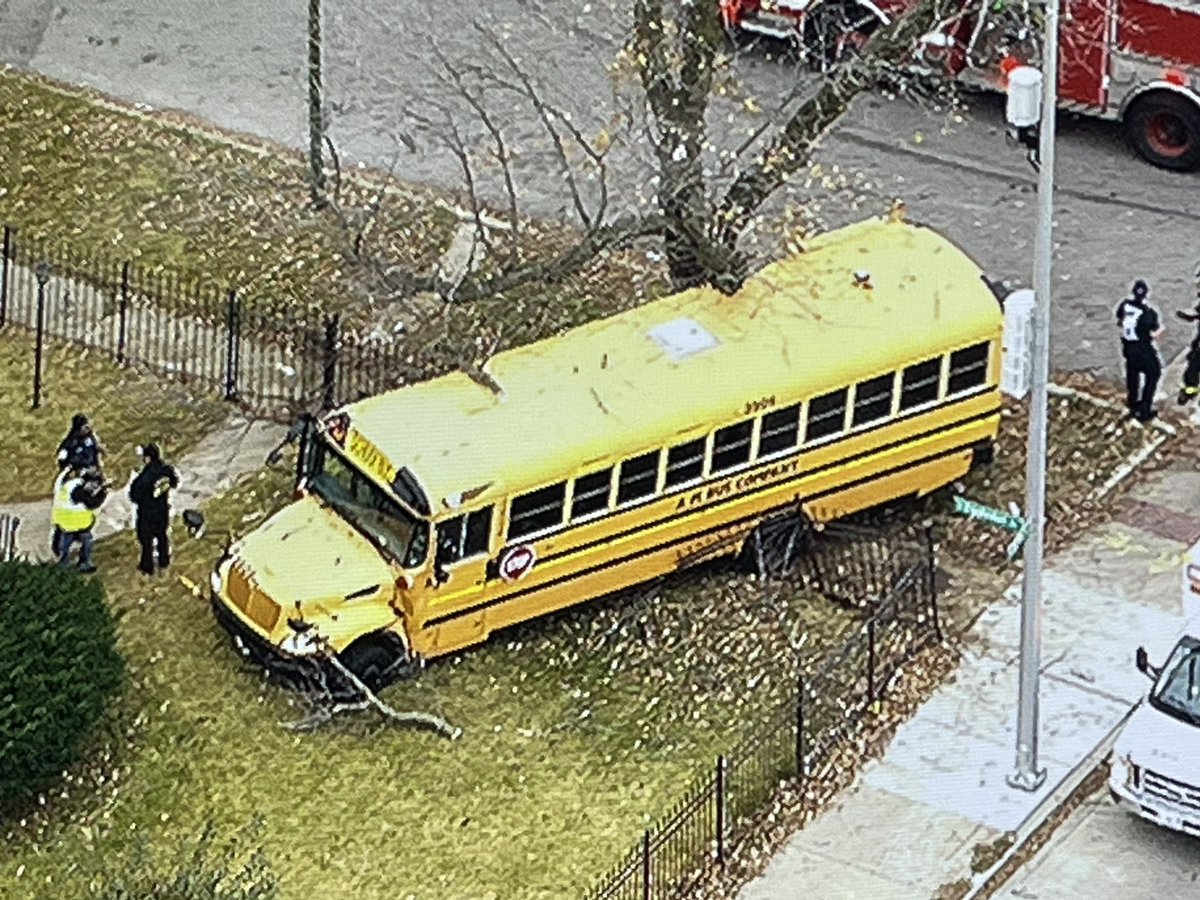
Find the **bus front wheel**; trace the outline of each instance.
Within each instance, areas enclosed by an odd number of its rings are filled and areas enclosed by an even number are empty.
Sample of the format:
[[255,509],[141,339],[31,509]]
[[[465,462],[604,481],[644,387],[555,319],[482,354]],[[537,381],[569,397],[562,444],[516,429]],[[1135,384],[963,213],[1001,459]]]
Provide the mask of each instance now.
[[357,641],[340,654],[339,658],[343,665],[374,693],[408,674],[410,668],[408,656],[398,640],[382,636],[370,636]]
[[1125,122],[1128,139],[1136,151],[1150,163],[1162,168],[1181,171],[1191,170],[1200,167],[1200,106],[1185,97],[1166,91],[1156,91],[1138,100],[1126,115]]

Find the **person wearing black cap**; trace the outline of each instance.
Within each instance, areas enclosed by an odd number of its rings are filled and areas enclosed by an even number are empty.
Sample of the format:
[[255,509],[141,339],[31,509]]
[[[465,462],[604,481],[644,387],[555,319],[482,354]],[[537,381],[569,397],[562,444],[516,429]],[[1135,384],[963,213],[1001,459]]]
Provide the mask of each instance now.
[[1126,372],[1127,404],[1131,415],[1139,421],[1146,422],[1154,417],[1153,400],[1162,371],[1162,363],[1154,342],[1163,332],[1158,312],[1146,302],[1150,289],[1144,280],[1139,279],[1132,285],[1132,296],[1121,301],[1116,310],[1116,321],[1121,333],[1122,346]]
[[135,507],[135,528],[141,551],[138,570],[147,575],[154,574],[156,558],[159,571],[166,569],[170,561],[170,550],[168,533],[169,515],[169,490],[179,487],[179,479],[173,467],[163,462],[158,446],[151,443],[138,449],[145,463],[143,468],[130,483],[129,496]]

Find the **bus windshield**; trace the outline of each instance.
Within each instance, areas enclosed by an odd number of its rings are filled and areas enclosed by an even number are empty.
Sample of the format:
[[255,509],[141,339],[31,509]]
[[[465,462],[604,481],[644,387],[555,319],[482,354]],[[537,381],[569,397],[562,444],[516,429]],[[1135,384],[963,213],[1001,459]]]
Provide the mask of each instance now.
[[1195,726],[1200,726],[1200,641],[1186,636],[1180,641],[1163,667],[1150,698],[1152,705],[1166,714]]
[[417,567],[424,561],[428,546],[428,524],[410,515],[371,479],[360,472],[324,442],[317,440],[311,459],[307,482],[312,492],[338,511],[342,516],[381,550],[402,566],[409,568]]

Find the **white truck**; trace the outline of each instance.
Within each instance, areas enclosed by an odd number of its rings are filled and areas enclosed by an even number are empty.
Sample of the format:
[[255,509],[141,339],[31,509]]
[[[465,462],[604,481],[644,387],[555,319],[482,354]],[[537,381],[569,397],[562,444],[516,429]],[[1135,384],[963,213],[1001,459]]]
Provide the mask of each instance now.
[[1153,685],[1127,721],[1114,745],[1109,782],[1110,794],[1118,804],[1143,817],[1165,827],[1200,837],[1200,543],[1192,548],[1182,576],[1183,613],[1187,624],[1161,667],[1152,666],[1146,648],[1137,648],[1136,667],[1153,680]]

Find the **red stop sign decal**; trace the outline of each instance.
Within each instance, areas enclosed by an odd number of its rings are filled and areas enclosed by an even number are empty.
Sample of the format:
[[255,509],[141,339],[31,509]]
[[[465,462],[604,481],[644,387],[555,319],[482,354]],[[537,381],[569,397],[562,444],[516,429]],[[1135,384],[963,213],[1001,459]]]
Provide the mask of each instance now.
[[533,548],[527,545],[520,545],[506,549],[499,559],[498,567],[501,577],[506,581],[512,582],[523,578],[532,568],[536,561],[536,554]]

